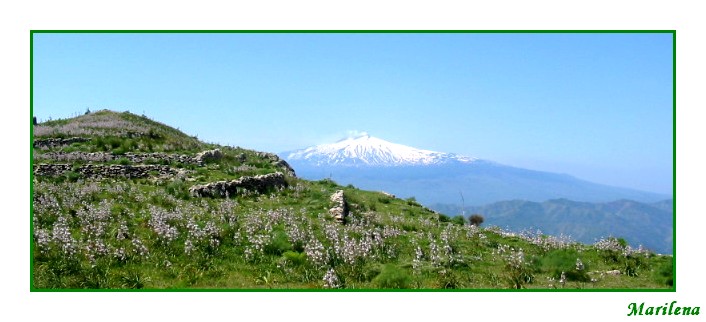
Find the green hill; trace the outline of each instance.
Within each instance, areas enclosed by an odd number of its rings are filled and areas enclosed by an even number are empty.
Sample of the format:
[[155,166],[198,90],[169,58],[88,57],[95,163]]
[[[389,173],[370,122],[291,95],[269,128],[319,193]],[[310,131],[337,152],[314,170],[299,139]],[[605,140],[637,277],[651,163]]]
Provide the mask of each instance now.
[[32,223],[32,290],[57,289],[392,289],[673,289],[673,258],[630,248],[620,239],[608,239],[589,246],[550,236],[518,233],[469,225],[465,218],[442,215],[419,205],[413,198],[401,199],[382,193],[341,186],[330,180],[308,181],[296,177],[295,169],[273,154],[205,143],[163,124],[133,114],[101,111],[70,119],[41,123],[33,126]]
[[[655,203],[644,203],[628,200],[620,200],[598,203],[573,201],[564,199],[555,199],[542,202],[534,202],[523,200],[502,201],[482,206],[471,206],[464,209],[467,213],[480,213],[484,215],[486,223],[512,230],[520,230],[532,227],[550,235],[566,235],[579,242],[590,243],[604,236],[619,236],[625,238],[634,247],[643,247],[662,254],[673,254],[673,203],[671,199]],[[429,207],[442,212],[462,212],[461,206],[436,204]]]

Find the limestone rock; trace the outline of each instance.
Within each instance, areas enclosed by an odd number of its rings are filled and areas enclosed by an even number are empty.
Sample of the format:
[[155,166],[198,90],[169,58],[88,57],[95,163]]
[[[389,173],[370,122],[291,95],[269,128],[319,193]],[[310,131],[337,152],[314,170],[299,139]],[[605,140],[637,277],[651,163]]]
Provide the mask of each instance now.
[[334,206],[328,210],[330,214],[336,221],[343,223],[348,215],[349,211],[348,205],[345,199],[344,192],[343,190],[339,190],[332,194],[330,198]]

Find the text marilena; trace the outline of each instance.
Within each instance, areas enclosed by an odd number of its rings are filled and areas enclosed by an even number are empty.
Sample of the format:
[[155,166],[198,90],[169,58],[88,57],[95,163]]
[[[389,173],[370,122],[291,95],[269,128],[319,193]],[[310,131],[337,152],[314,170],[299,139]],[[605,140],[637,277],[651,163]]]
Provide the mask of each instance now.
[[644,302],[638,305],[637,303],[630,303],[628,306],[629,311],[627,316],[650,315],[699,315],[700,307],[696,306],[693,307],[689,306],[678,306],[677,301],[673,301],[670,303],[666,303],[662,306],[646,306]]

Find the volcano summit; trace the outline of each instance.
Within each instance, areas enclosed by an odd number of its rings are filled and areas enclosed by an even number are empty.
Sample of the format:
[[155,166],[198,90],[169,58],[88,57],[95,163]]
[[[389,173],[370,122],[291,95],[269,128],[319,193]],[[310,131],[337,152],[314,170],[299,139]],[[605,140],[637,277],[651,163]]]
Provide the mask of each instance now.
[[343,139],[335,143],[318,145],[295,151],[285,153],[287,160],[301,162],[320,167],[329,166],[422,166],[445,164],[457,162],[464,163],[471,163],[478,159],[453,154],[419,149],[387,141],[372,136],[364,132],[356,136]]
[[364,132],[360,135],[346,138],[331,144],[323,144],[278,154],[295,169],[298,175],[311,180],[330,178],[340,184],[351,184],[364,189],[388,191],[402,197],[413,197],[430,206],[434,204],[480,205],[505,200],[523,200],[541,202],[552,199],[566,199],[589,202],[605,202],[624,199],[653,203],[670,197],[665,195],[592,183],[569,175],[519,168],[500,164],[492,161],[449,153],[420,149],[391,142],[371,136]]

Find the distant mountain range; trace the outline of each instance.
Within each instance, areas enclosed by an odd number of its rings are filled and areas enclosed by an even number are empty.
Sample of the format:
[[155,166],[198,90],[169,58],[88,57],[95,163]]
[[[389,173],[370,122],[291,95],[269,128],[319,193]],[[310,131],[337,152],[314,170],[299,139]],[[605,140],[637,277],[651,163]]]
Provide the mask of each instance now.
[[539,203],[519,200],[497,202],[483,206],[462,208],[455,205],[432,204],[431,208],[444,213],[459,214],[463,212],[467,215],[478,213],[485,218],[484,225],[491,225],[516,231],[538,227],[544,234],[557,236],[561,234],[568,235],[574,240],[584,243],[594,243],[598,238],[611,236],[624,238],[634,247],[641,245],[658,253],[669,254],[673,253],[673,200],[669,199],[654,203],[644,203],[628,200],[620,200],[603,203],[591,203],[557,199]]
[[295,169],[298,176],[313,180],[330,178],[340,184],[351,184],[363,189],[387,191],[401,198],[413,197],[432,209],[451,216],[478,213],[485,217],[487,225],[495,225],[517,231],[532,228],[550,235],[566,234],[576,241],[591,243],[602,237],[622,237],[635,247],[642,245],[656,252],[673,253],[673,205],[672,196],[593,183],[569,175],[518,168],[468,156],[419,149],[386,141],[366,134],[329,144],[324,144],[279,154]]
[[517,168],[486,160],[454,154],[419,149],[386,141],[366,134],[333,143],[314,146],[278,154],[291,165],[301,177],[314,180],[329,178],[341,184],[351,184],[367,190],[383,190],[404,198],[413,197],[425,204],[452,204],[478,206],[494,202],[515,199],[539,202],[552,199],[565,199],[589,202],[603,202],[625,199],[647,202],[654,202],[670,198],[666,195],[593,183],[568,175]]
[[[577,257],[591,269],[585,272],[572,272],[560,287],[567,289],[585,288],[613,290],[657,289],[674,290],[672,258],[631,251],[630,258],[620,250],[607,251],[616,262],[604,261],[605,252],[589,245],[554,245],[546,252],[536,239],[516,238],[499,231],[485,229],[473,230],[456,221],[444,222],[439,215],[415,203],[374,192],[346,187],[326,181],[311,181],[296,177],[287,164],[270,153],[203,142],[170,126],[130,113],[105,110],[33,125],[31,145],[31,228],[29,235],[31,262],[30,291],[63,291],[77,289],[130,290],[264,289],[304,291],[316,289],[390,290],[395,289],[442,289],[482,290],[520,288],[554,290],[557,270],[574,267]],[[522,256],[541,264],[533,266],[531,281],[506,269],[509,260]],[[621,274],[603,279],[599,273],[617,269]],[[586,286],[584,279],[595,277],[595,282]],[[628,272],[641,275],[640,279],[628,276]],[[426,154],[429,163],[437,154]],[[661,203],[657,207],[669,208],[669,204]],[[365,215],[374,208],[374,216]]]

